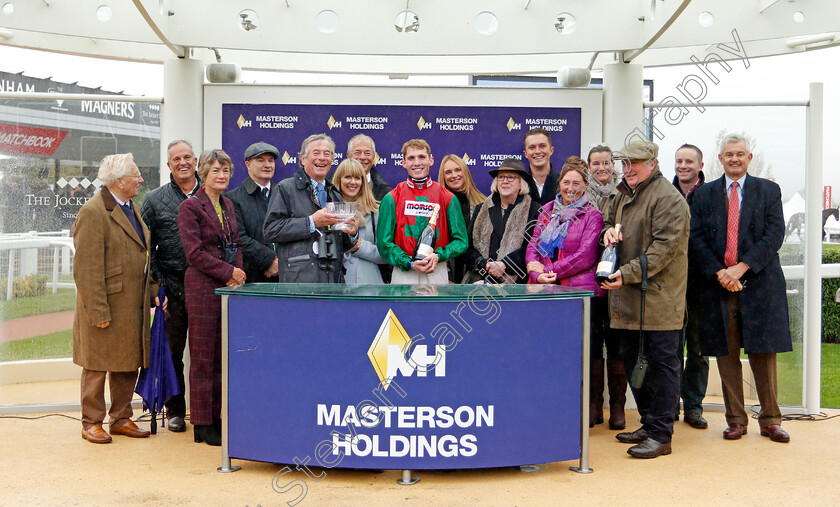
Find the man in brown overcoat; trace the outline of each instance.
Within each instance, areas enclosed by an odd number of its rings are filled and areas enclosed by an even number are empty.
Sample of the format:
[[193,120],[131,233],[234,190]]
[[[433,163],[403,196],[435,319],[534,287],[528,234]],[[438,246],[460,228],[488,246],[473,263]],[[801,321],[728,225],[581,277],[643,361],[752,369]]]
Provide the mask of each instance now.
[[143,179],[130,154],[117,154],[103,158],[98,176],[105,186],[80,209],[76,222],[74,241],[76,252],[74,260],[74,277],[77,289],[76,306],[73,329],[73,361],[83,368],[81,380],[82,437],[93,443],[109,443],[112,437],[101,428],[105,417],[104,382],[108,373],[111,397],[110,420],[110,433],[145,438],[150,432],[138,428],[132,420],[131,400],[140,367],[148,366],[150,337],[150,304],[156,304],[157,284],[152,281],[149,266],[149,232],[132,202]]

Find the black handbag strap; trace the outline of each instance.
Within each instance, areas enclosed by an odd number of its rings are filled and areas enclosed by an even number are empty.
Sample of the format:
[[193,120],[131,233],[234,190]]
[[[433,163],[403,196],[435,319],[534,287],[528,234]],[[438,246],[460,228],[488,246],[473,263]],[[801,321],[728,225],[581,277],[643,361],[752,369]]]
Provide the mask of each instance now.
[[644,356],[644,341],[643,326],[645,311],[645,299],[648,286],[648,264],[646,255],[642,254],[639,259],[641,270],[641,297],[640,320],[639,349],[639,356]]

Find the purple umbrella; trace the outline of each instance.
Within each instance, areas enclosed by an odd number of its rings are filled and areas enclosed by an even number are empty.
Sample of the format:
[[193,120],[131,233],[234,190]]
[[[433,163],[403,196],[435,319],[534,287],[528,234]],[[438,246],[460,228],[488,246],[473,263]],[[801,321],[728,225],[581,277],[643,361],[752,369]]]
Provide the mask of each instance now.
[[[152,417],[151,422],[151,433],[156,435],[157,429],[156,413],[163,411],[163,404],[169,398],[181,393],[179,384],[170,353],[165,327],[165,319],[162,305],[155,308],[153,324],[151,328],[150,353],[149,367],[141,369],[135,390],[143,399],[143,409],[150,411]],[[159,301],[163,302],[165,295],[163,285],[159,291]]]

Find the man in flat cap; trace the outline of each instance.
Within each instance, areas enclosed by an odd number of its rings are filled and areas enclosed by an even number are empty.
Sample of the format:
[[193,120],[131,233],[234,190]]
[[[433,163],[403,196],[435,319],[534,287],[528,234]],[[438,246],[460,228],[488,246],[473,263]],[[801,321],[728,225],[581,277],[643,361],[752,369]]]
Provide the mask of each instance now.
[[[610,327],[620,332],[625,370],[631,379],[640,351],[640,328],[643,336],[643,351],[648,363],[643,383],[632,390],[642,421],[642,427],[632,432],[618,433],[616,438],[622,442],[636,444],[628,449],[628,453],[637,458],[652,458],[671,453],[674,408],[679,401],[680,369],[677,351],[684,320],[689,230],[689,207],[679,192],[661,174],[657,162],[658,145],[646,141],[633,140],[619,152],[613,154],[613,159],[622,161],[624,178],[618,186],[619,192],[611,202],[605,215],[602,244],[618,242],[619,268],[601,286],[609,291]],[[644,265],[647,277],[644,315],[641,310]]]
[[236,219],[238,225],[240,242],[243,250],[244,268],[248,282],[278,282],[278,262],[274,244],[264,240],[263,225],[270,193],[274,186],[272,180],[275,170],[275,160],[280,156],[277,148],[265,142],[251,144],[245,151],[245,164],[248,170],[248,176],[240,186],[226,194],[234,203]]

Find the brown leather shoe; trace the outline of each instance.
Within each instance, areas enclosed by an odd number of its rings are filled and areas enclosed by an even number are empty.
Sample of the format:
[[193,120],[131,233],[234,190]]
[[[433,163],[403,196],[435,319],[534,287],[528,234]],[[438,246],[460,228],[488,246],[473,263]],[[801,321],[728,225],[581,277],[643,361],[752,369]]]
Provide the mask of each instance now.
[[739,423],[731,423],[728,427],[723,433],[723,438],[729,440],[736,440],[747,434],[747,428]]
[[773,442],[788,443],[790,440],[790,436],[786,431],[782,429],[780,425],[770,425],[761,429],[760,434],[763,436],[768,436]]
[[117,427],[112,427],[109,432],[113,435],[122,435],[127,436],[133,438],[144,438],[150,435],[149,431],[140,429],[133,421],[127,420],[125,424],[121,426]]
[[110,443],[112,440],[111,436],[105,432],[101,425],[93,425],[85,430],[83,427],[81,434],[82,434],[82,438],[92,443],[103,444]]
[[648,439],[649,436],[646,430],[642,427],[632,432],[623,432],[616,434],[616,439],[623,443],[627,443],[638,444],[643,442]]

